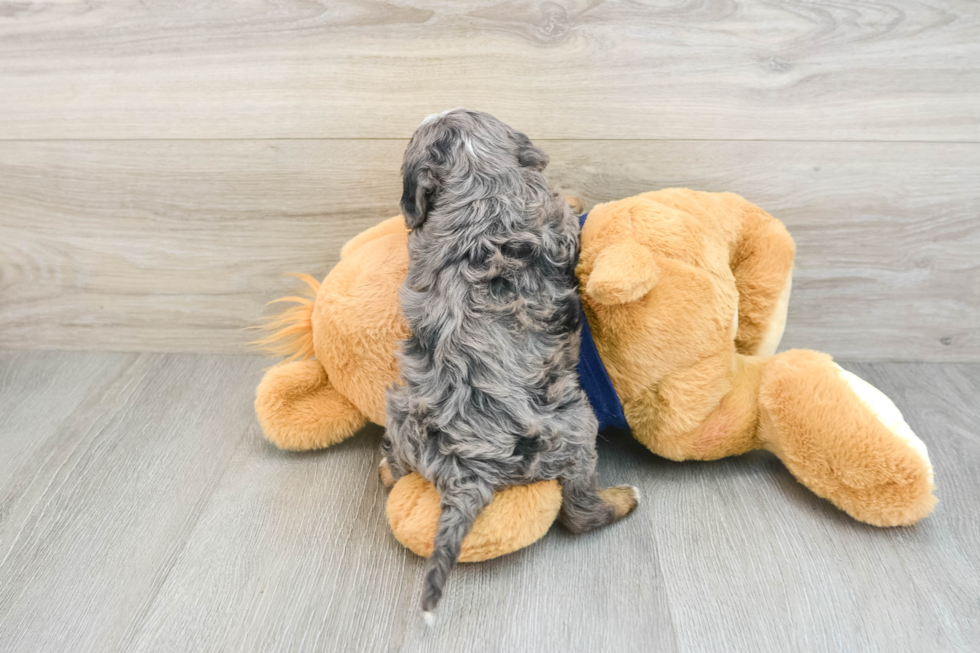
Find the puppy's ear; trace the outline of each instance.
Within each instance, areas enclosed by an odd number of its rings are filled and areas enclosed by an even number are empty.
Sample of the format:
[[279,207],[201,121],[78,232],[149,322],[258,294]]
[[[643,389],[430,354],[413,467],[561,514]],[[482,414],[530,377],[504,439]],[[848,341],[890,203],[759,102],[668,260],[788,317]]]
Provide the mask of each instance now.
[[549,159],[547,155],[540,149],[532,144],[528,137],[522,133],[518,133],[518,160],[520,165],[540,172],[547,166]]
[[403,193],[400,204],[405,220],[406,227],[411,230],[419,227],[426,218],[437,182],[431,163],[417,153],[407,153],[403,166]]

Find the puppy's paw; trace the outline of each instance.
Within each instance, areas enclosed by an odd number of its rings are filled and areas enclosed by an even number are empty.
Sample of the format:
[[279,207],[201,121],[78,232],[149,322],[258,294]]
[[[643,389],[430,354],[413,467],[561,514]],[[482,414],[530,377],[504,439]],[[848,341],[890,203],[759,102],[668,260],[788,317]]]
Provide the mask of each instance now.
[[624,486],[626,485],[606,488],[600,491],[600,496],[605,503],[612,506],[615,511],[615,518],[620,519],[630,514],[637,508],[639,499],[639,490],[634,486]]
[[395,485],[395,480],[390,468],[389,462],[385,459],[382,459],[379,465],[379,475],[382,483],[387,489],[391,489]]
[[582,214],[585,210],[585,204],[583,200],[575,196],[569,195],[565,195],[564,199],[571,209],[575,214]]

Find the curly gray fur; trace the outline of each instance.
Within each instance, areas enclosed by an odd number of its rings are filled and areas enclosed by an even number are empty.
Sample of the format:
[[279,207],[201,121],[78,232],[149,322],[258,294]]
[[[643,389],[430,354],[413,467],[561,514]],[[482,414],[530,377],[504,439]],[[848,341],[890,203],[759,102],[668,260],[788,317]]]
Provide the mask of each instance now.
[[625,513],[600,496],[595,469],[597,422],[577,377],[580,308],[575,273],[579,243],[579,223],[561,197],[551,190],[542,173],[549,159],[528,138],[486,113],[458,109],[425,119],[406,149],[403,166],[404,191],[401,203],[409,233],[409,270],[400,294],[401,309],[412,333],[398,353],[402,380],[388,390],[384,454],[395,479],[414,470],[433,483],[443,497],[434,550],[427,564],[422,606],[428,614],[439,601],[446,578],[458,558],[462,542],[480,511],[491,501],[496,489],[555,478],[563,485],[562,523],[572,531],[583,532],[609,523]]

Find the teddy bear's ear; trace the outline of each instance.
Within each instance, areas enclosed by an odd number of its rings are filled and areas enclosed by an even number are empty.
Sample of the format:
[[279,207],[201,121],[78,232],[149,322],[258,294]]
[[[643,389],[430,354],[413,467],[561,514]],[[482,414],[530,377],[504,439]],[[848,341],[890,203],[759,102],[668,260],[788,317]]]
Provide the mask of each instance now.
[[605,305],[623,304],[635,301],[646,295],[656,284],[660,275],[660,271],[649,250],[635,242],[622,242],[607,247],[600,252],[596,259],[586,285],[586,294],[594,301]]

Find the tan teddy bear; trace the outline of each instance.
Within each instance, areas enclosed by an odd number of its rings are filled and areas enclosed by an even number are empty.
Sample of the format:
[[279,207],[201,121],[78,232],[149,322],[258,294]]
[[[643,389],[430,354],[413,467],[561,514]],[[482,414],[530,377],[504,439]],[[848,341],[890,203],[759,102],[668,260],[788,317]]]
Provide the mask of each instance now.
[[[794,244],[781,222],[735,194],[668,189],[595,206],[584,221],[578,269],[584,310],[596,349],[634,436],[654,453],[675,460],[712,460],[761,448],[774,452],[801,483],[859,520],[879,526],[910,525],[928,514],[934,505],[932,471],[925,448],[887,396],[817,352],[796,349],[773,356],[782,334],[790,291]],[[407,233],[400,215],[356,236],[342,249],[341,260],[321,284],[306,276],[316,299],[288,298],[299,303],[269,325],[275,332],[262,341],[272,353],[293,358],[269,370],[257,389],[256,411],[266,436],[279,447],[297,450],[327,447],[353,434],[369,421],[384,424],[384,392],[398,374],[393,351],[406,332],[398,312],[397,292],[407,268]],[[560,507],[560,487],[553,481],[505,489],[482,514],[464,543],[461,561],[493,558],[530,544],[547,532]],[[439,512],[439,497],[433,486],[417,475],[408,475],[391,490],[387,512],[396,538],[420,555],[429,555]]]

